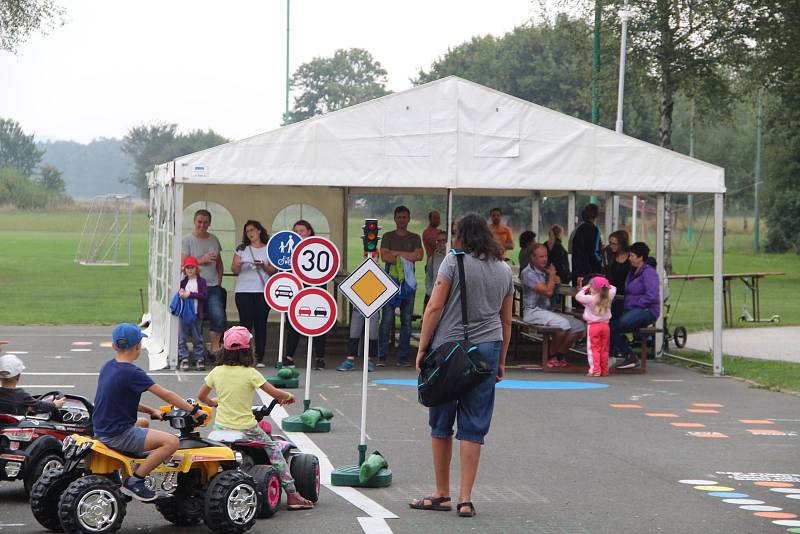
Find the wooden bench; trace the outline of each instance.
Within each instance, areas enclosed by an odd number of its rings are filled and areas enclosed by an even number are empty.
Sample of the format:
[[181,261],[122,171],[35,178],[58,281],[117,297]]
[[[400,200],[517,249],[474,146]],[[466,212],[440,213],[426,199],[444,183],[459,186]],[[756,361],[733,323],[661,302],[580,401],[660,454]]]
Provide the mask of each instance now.
[[639,367],[627,369],[615,369],[615,372],[634,374],[643,374],[646,372],[646,368],[649,351],[647,340],[648,336],[663,332],[663,329],[651,325],[646,327],[638,328],[633,331],[634,337],[639,336],[640,342],[640,352],[639,359],[640,363]]
[[552,335],[560,330],[555,327],[536,325],[525,323],[519,316],[512,318],[512,341],[514,345],[514,359],[517,360],[519,349],[519,341],[520,337],[532,341],[542,343],[542,347],[541,366],[544,371],[551,371],[556,369],[548,368],[546,364],[548,359],[550,342]]

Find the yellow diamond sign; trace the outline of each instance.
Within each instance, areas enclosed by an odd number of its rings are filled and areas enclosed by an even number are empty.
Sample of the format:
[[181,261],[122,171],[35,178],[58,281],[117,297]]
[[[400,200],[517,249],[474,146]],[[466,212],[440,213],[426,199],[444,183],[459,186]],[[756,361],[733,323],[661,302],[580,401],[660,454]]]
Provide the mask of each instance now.
[[365,272],[363,276],[352,284],[353,292],[361,298],[367,306],[371,305],[374,301],[380,297],[387,289],[386,287],[371,270]]
[[338,286],[341,292],[361,314],[368,318],[374,314],[398,292],[399,288],[392,278],[372,259],[368,258]]

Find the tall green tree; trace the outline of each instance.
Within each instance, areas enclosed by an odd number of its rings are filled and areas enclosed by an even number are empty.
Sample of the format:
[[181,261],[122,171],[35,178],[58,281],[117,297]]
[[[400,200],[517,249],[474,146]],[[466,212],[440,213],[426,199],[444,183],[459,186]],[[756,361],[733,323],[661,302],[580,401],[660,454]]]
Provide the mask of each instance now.
[[123,139],[122,150],[134,160],[134,171],[127,177],[120,179],[124,183],[129,183],[138,187],[144,199],[148,197],[146,173],[152,171],[155,165],[167,162],[177,157],[223,144],[230,140],[212,131],[196,130],[183,134],[177,133],[177,124],[165,123],[157,123],[146,125],[139,125],[131,128]]
[[38,30],[45,34],[57,26],[64,24],[65,10],[52,0],[0,0],[0,50],[16,53],[18,46],[27,40],[34,32]]
[[63,173],[59,169],[52,165],[43,165],[40,170],[40,175],[38,181],[46,190],[59,195],[63,195],[66,191],[66,185],[62,177]]
[[354,48],[336,50],[332,58],[315,58],[310,62],[302,64],[293,75],[291,84],[292,90],[300,93],[294,100],[294,105],[289,114],[288,123],[294,123],[321,114],[334,111],[388,94],[386,87],[387,72],[369,52],[363,49]]
[[15,120],[0,118],[0,167],[8,166],[16,169],[26,177],[30,177],[41,161],[44,152],[37,148],[34,139],[34,134],[27,135]]

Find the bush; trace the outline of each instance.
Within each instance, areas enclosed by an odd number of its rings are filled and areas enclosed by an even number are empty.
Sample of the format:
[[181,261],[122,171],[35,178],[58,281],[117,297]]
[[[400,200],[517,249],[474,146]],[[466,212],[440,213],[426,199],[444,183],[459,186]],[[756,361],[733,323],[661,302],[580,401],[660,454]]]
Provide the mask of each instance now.
[[0,205],[12,205],[19,209],[43,209],[48,207],[50,201],[59,197],[53,195],[40,185],[33,182],[15,169],[11,167],[2,167],[0,170]]

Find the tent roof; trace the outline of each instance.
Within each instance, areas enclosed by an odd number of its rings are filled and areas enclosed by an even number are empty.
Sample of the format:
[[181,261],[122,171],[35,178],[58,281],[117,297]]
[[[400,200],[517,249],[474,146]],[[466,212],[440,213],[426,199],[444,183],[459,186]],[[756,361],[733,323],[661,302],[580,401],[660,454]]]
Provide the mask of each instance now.
[[457,77],[453,76],[248,138],[185,156],[157,169],[151,179],[161,181],[174,178],[176,182],[188,184],[302,185],[366,188],[502,189],[511,194],[524,191],[606,191],[647,193],[724,193],[724,169],[586,122]]

